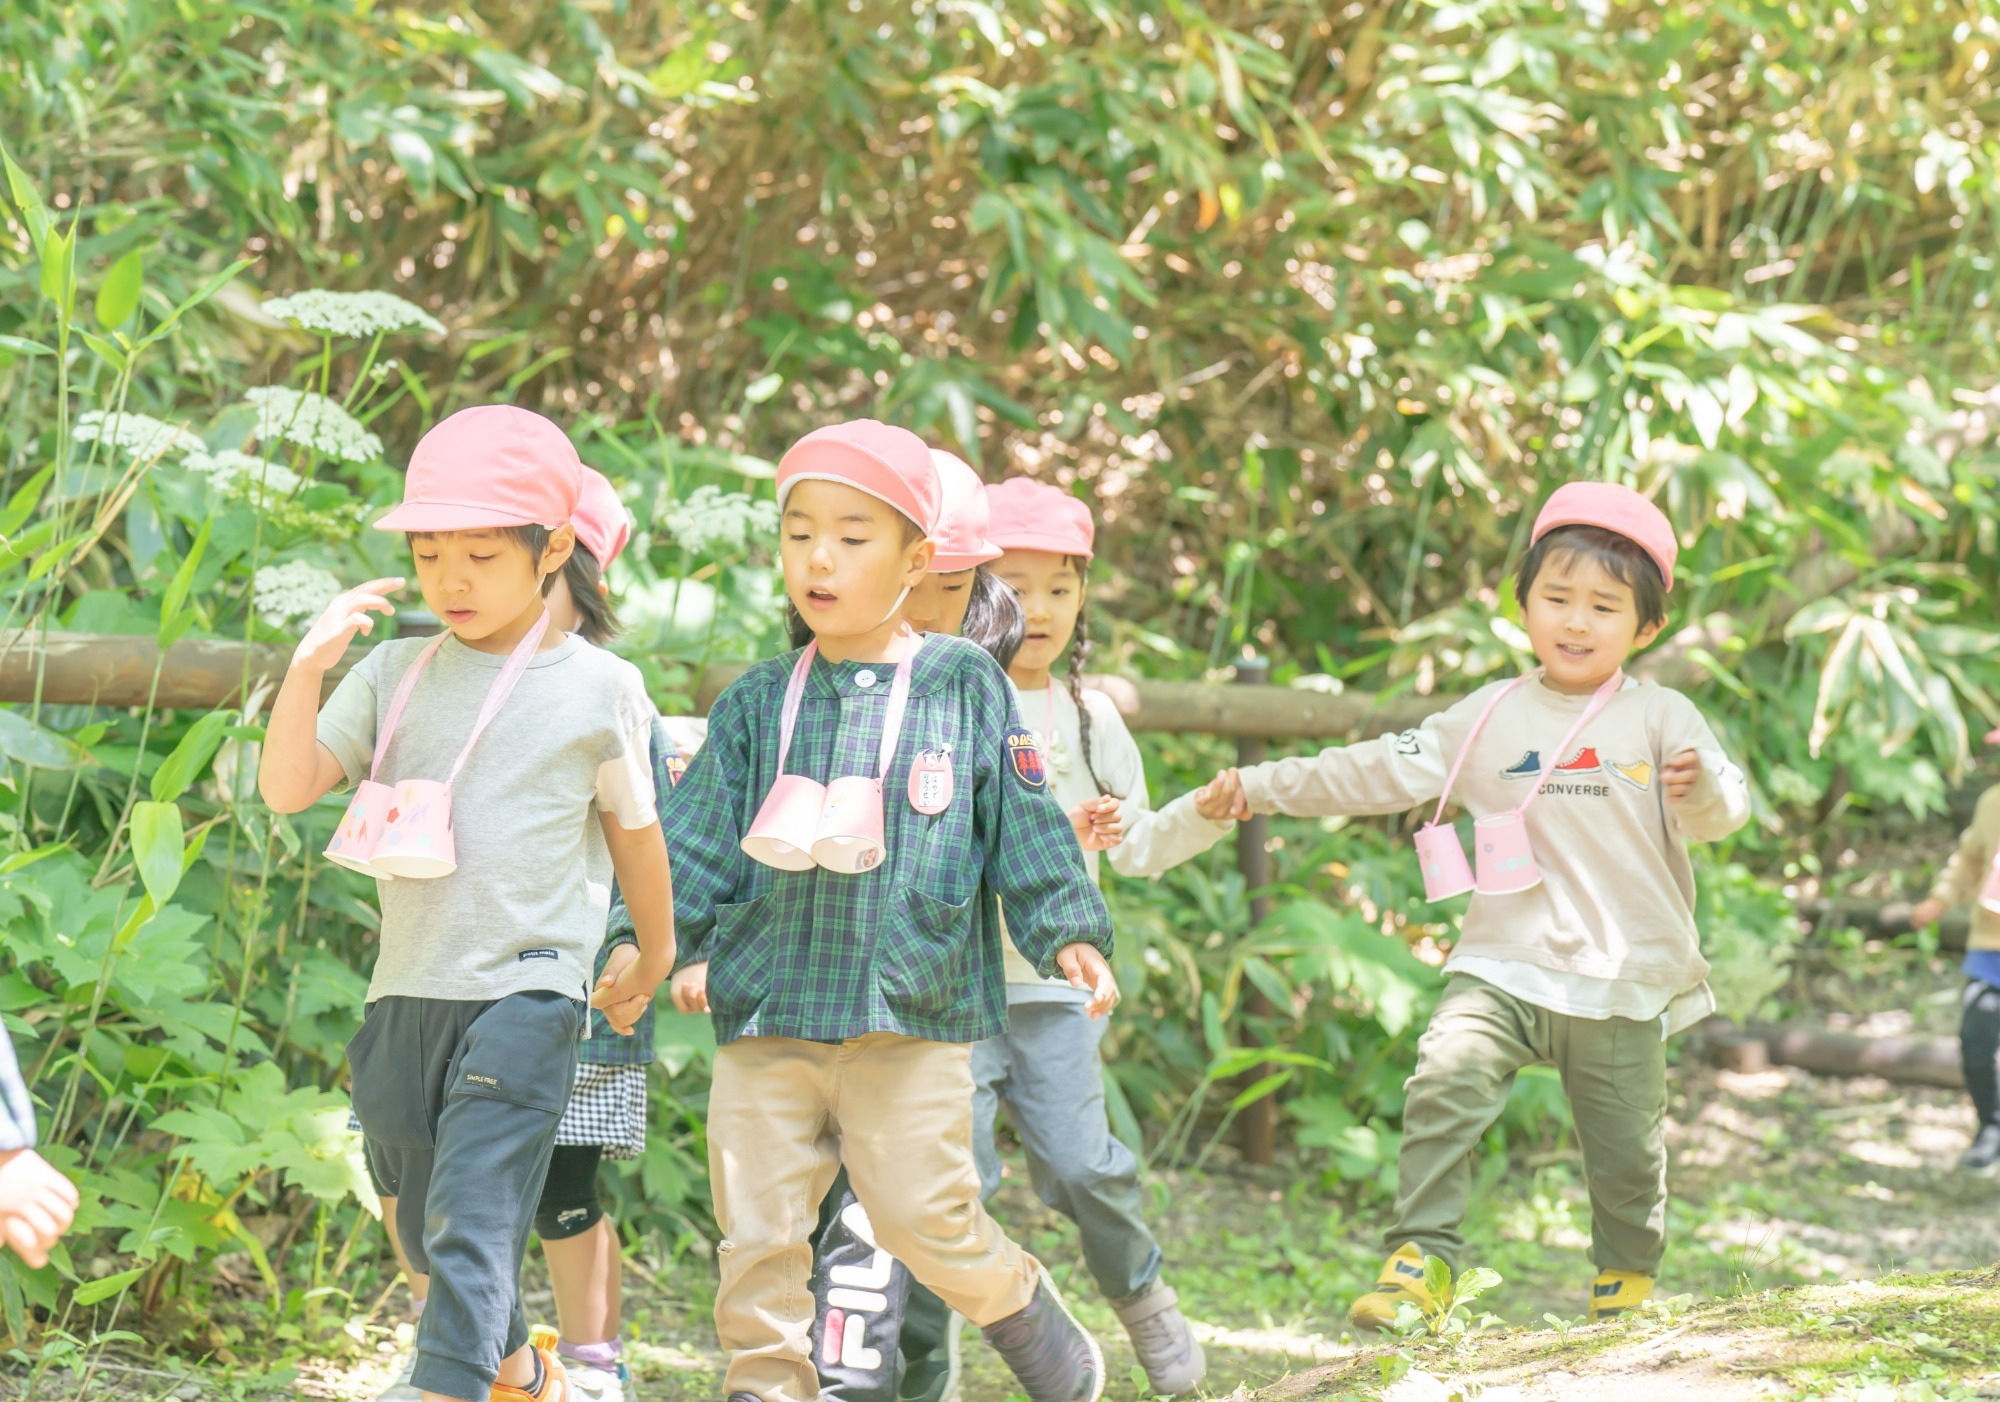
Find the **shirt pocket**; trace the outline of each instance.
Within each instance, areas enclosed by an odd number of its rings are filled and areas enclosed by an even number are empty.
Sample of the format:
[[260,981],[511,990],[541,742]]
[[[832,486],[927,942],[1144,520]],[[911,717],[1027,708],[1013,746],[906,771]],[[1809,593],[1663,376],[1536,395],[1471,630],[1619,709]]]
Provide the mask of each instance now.
[[768,918],[776,893],[773,889],[747,901],[717,905],[707,988],[712,1012],[751,1013],[769,996],[775,973],[775,933]]
[[877,978],[884,997],[903,1012],[941,1014],[959,1005],[967,997],[966,974],[977,953],[972,935],[975,897],[953,904],[913,887],[905,887],[896,897]]
[[466,1031],[447,1074],[446,1102],[468,1097],[496,1100],[558,1116],[567,1105],[573,1088],[584,1009],[579,1001],[551,991],[538,990],[510,995],[493,1003]]

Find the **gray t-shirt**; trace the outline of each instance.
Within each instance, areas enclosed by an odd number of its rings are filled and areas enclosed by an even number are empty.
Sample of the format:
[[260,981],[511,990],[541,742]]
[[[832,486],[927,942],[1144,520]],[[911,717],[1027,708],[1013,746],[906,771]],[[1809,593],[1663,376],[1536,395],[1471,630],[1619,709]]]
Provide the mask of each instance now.
[[[530,661],[512,695],[477,743],[454,787],[451,812],[458,870],[442,878],[378,882],[383,930],[367,1001],[392,996],[484,1001],[536,989],[584,998],[606,923],[613,873],[598,814],[610,813],[622,828],[638,829],[659,821],[649,760],[653,709],[634,665],[572,635]],[[421,675],[398,725],[377,778],[445,780],[506,657],[480,652],[448,637]],[[318,716],[317,737],[341,763],[350,786],[367,777],[376,735],[398,682],[428,639],[410,638],[381,643],[342,679]]]

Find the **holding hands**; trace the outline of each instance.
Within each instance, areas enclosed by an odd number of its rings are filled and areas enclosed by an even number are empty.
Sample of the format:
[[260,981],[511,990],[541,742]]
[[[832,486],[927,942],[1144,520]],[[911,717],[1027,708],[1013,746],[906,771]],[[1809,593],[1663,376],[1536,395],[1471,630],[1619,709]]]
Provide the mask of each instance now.
[[1195,809],[1202,817],[1214,822],[1246,820],[1252,816],[1238,770],[1231,768],[1220,771],[1210,783],[1195,791]]
[[1122,840],[1123,832],[1122,807],[1119,799],[1111,794],[1079,804],[1067,814],[1081,846],[1088,851],[1104,851],[1116,847]]
[[620,944],[612,949],[606,960],[605,972],[598,982],[590,1000],[592,1007],[602,1012],[606,1020],[619,1036],[631,1036],[636,1022],[652,1001],[663,974],[645,969],[640,948],[631,944]]

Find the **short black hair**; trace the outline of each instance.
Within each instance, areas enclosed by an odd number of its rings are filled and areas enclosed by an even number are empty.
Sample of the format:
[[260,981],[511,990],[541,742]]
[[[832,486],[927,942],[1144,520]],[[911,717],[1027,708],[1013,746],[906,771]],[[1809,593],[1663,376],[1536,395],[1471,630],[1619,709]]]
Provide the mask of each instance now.
[[[592,645],[602,646],[623,632],[623,626],[603,585],[602,571],[593,553],[578,541],[560,572],[566,582],[579,619],[577,631]],[[542,591],[545,597],[552,589],[557,576],[552,574],[544,579]]]
[[1665,623],[1668,617],[1666,584],[1657,563],[1636,541],[1617,532],[1591,525],[1571,525],[1554,528],[1530,547],[1517,574],[1515,588],[1517,602],[1526,609],[1530,590],[1544,565],[1556,555],[1590,560],[1632,590],[1641,628]]

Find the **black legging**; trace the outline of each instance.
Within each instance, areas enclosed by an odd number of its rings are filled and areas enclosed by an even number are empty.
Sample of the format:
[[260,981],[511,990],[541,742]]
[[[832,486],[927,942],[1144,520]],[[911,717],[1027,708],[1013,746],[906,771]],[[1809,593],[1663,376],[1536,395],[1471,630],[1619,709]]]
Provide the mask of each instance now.
[[2000,1126],[2000,988],[1978,979],[1972,979],[1964,992],[1961,1031],[1961,1052],[1964,1078],[1981,1126]]

